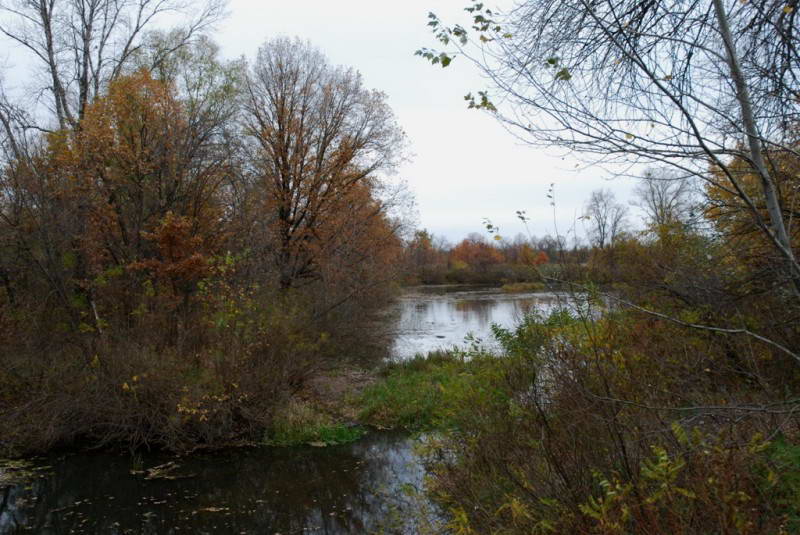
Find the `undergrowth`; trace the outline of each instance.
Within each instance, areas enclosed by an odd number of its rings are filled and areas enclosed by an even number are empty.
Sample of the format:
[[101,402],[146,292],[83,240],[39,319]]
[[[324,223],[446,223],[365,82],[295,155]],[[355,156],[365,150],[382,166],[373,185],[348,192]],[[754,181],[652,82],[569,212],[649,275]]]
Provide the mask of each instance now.
[[454,423],[454,416],[459,409],[459,405],[467,393],[481,392],[488,396],[493,394],[490,388],[493,377],[498,371],[495,357],[481,353],[470,354],[458,351],[431,352],[428,356],[419,355],[409,360],[390,364],[383,370],[381,380],[365,390],[360,399],[361,409],[359,420],[379,428],[400,428],[412,431],[421,431],[450,428]]
[[333,417],[318,410],[312,404],[297,400],[292,400],[283,410],[279,410],[273,420],[271,428],[265,432],[264,443],[271,446],[294,446],[308,444],[316,446],[325,446],[342,444],[352,442],[362,437],[366,431],[363,427],[336,421]]

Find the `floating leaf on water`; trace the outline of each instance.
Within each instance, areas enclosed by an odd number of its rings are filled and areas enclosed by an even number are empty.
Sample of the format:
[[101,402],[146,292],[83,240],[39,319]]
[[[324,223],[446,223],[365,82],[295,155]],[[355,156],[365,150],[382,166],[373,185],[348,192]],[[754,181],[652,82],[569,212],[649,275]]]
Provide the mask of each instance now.
[[202,508],[197,510],[196,512],[212,512],[210,513],[223,512],[227,511],[230,509],[227,507],[217,507],[209,506],[211,507]]

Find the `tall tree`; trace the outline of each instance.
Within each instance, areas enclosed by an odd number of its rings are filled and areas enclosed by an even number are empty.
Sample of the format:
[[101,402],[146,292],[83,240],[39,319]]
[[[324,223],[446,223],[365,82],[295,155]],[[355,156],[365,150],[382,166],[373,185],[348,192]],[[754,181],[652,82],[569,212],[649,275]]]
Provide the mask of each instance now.
[[332,66],[320,52],[306,42],[281,38],[265,43],[260,49],[248,75],[246,86],[245,131],[251,142],[254,191],[261,204],[258,214],[262,231],[270,237],[264,251],[271,257],[279,273],[280,285],[284,288],[294,287],[321,277],[320,262],[330,245],[328,229],[344,219],[352,225],[369,225],[369,218],[359,221],[356,214],[368,212],[386,213],[387,206],[373,197],[376,204],[366,211],[363,203],[377,191],[382,175],[393,171],[403,154],[404,137],[382,93],[365,89],[358,73],[351,69]]
[[641,180],[634,189],[635,200],[633,204],[643,210],[648,224],[659,226],[677,223],[688,223],[693,215],[692,189],[690,180],[671,168],[653,168],[646,170]]
[[183,0],[1,0],[0,8],[0,33],[27,51],[45,74],[46,81],[40,89],[45,98],[44,103],[53,115],[60,129],[78,128],[90,102],[104,91],[107,83],[121,75],[132,58],[142,46],[145,33],[163,17],[175,13],[194,15],[192,19],[175,32],[172,50],[165,50],[162,60],[189,43],[219,20],[224,14],[225,0],[204,0],[200,2],[190,2]]

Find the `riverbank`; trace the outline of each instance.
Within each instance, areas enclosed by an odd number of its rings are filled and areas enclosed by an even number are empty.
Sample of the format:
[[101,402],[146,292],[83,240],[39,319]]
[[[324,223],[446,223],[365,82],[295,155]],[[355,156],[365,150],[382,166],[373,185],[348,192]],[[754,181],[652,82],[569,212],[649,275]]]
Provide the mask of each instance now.
[[[756,369],[763,380],[785,381],[785,363],[775,353],[749,353],[759,360],[731,362],[731,349],[741,352],[752,345],[731,346],[737,340],[682,326],[635,310],[609,309],[600,297],[555,295],[534,295],[531,301],[492,290],[438,292],[430,289],[407,294],[399,305],[398,340],[405,334],[436,341],[452,320],[463,324],[477,318],[488,323],[500,309],[509,324],[488,329],[495,341],[471,342],[447,351],[433,351],[374,367],[342,366],[330,368],[305,381],[279,410],[273,426],[249,444],[260,447],[244,449],[265,464],[292,455],[298,466],[356,452],[370,452],[375,463],[390,465],[403,457],[425,476],[425,482],[392,491],[410,498],[417,507],[382,512],[416,522],[414,529],[386,533],[425,533],[417,524],[427,522],[426,511],[439,510],[439,533],[645,533],[660,533],[663,525],[675,526],[675,533],[721,532],[751,534],[796,532],[800,524],[800,438],[791,397],[777,404],[775,395],[749,379]],[[361,499],[381,507],[392,500],[361,479]],[[199,508],[243,516],[243,526],[258,509],[235,511],[227,502]],[[183,457],[188,466],[197,460],[240,455],[234,449]],[[315,463],[313,478],[338,478],[336,474]],[[169,459],[137,468],[147,474],[169,466]],[[353,523],[331,528],[333,533],[363,532]],[[394,437],[392,447],[375,446],[388,436]],[[408,437],[426,436],[421,445]]]

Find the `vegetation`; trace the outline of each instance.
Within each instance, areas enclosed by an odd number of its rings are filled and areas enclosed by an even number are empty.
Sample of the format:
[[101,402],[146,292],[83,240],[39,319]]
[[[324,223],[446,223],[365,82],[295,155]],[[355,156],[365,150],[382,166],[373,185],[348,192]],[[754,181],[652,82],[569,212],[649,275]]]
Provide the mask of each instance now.
[[287,407],[282,408],[278,413],[270,429],[265,435],[264,443],[274,446],[291,446],[307,444],[318,446],[334,445],[351,442],[361,437],[365,432],[364,428],[335,421],[332,417],[315,409],[311,404],[292,399]]
[[[1,30],[36,54],[48,76],[49,117],[43,123],[4,96],[0,100],[0,352],[0,449],[26,453],[80,440],[186,450],[241,439],[281,446],[337,444],[357,439],[365,430],[307,392],[329,370],[331,396],[366,425],[438,432],[430,445],[430,495],[449,512],[449,529],[456,533],[728,534],[800,532],[800,271],[796,217],[800,175],[795,4],[760,0],[746,2],[524,1],[504,16],[477,2],[466,8],[475,25],[447,27],[433,14],[429,22],[441,43],[469,56],[471,35],[477,35],[475,58],[508,109],[497,109],[488,91],[466,96],[469,107],[492,112],[531,144],[555,144],[635,169],[643,179],[635,193],[648,221],[640,232],[626,225],[627,209],[606,189],[590,193],[584,212],[590,244],[567,247],[563,237],[502,239],[489,221],[485,224],[494,241],[474,234],[452,247],[422,230],[404,241],[403,192],[386,179],[404,155],[404,139],[383,94],[365,89],[354,70],[333,66],[309,44],[281,38],[263,44],[254,63],[223,62],[201,30],[218,18],[221,4],[208,2],[195,23],[169,32],[145,32],[148,21],[176,2],[96,0],[94,11],[78,13],[79,3],[25,2],[16,10],[0,6],[20,26]],[[399,283],[500,282],[508,292],[559,286],[572,302],[546,317],[531,313],[514,329],[493,328],[503,353],[491,356],[476,349],[428,355],[386,366],[377,382],[343,366],[366,355],[380,358],[381,314]],[[420,55],[445,67],[454,53],[420,50]],[[336,385],[358,380],[360,392]]]
[[413,359],[389,365],[383,371],[380,381],[363,392],[360,401],[361,411],[360,420],[379,428],[401,428],[412,431],[423,431],[437,429],[448,429],[453,423],[453,416],[459,409],[459,403],[464,401],[465,395],[482,389],[490,383],[491,374],[497,371],[496,358],[491,355],[453,351],[419,355]]
[[[636,192],[648,226],[638,233],[624,227],[625,209],[605,191],[593,192],[584,212],[592,245],[585,265],[548,278],[572,285],[573,309],[548,318],[528,317],[515,331],[496,331],[505,355],[495,361],[497,379],[462,397],[435,454],[431,492],[451,513],[450,529],[456,533],[792,533],[797,531],[798,407],[800,348],[796,212],[798,147],[795,80],[800,64],[792,50],[797,6],[783,2],[669,2],[526,0],[503,14],[478,1],[466,7],[472,25],[446,25],[433,13],[429,24],[446,51],[420,50],[419,55],[446,68],[456,56],[472,59],[494,87],[466,97],[469,106],[493,114],[520,138],[534,145],[556,145],[644,178]],[[598,283],[606,285],[614,291],[598,293]]]
[[477,353],[432,355],[389,367],[382,381],[364,393],[364,419],[379,425],[438,431],[431,445],[432,478],[429,492],[451,515],[450,529],[458,533],[661,533],[664,525],[680,533],[792,533],[797,529],[798,447],[794,409],[797,374],[785,374],[789,358],[761,345],[686,328],[641,312],[618,310],[596,316],[596,308],[606,306],[590,297],[547,317],[530,315],[514,330],[494,329],[504,348],[502,357]]
[[[333,66],[310,44],[282,38],[264,44],[253,65],[222,61],[200,26],[144,36],[125,22],[117,30],[134,30],[131,47],[106,60],[76,96],[52,87],[55,113],[33,129],[37,119],[6,99],[0,107],[3,156],[0,195],[0,449],[25,453],[83,440],[94,446],[112,443],[182,449],[269,437],[275,443],[311,441],[337,442],[356,435],[329,422],[295,423],[291,400],[313,375],[348,361],[381,357],[382,328],[376,323],[400,276],[403,194],[385,179],[404,152],[403,136],[382,94],[365,89],[355,71]],[[42,3],[40,31],[69,19],[89,25],[97,20],[75,15],[76,3]],[[68,54],[50,68],[56,81],[73,65]],[[96,2],[99,10],[133,9],[136,3],[103,2]],[[219,7],[215,2],[203,16],[210,23]],[[349,322],[356,310],[361,322]],[[303,428],[292,432],[286,422]]]
[[[512,240],[507,240],[497,235],[491,242],[480,234],[473,233],[453,247],[443,239],[435,239],[425,229],[417,232],[405,245],[404,256],[407,275],[405,280],[406,284],[489,284],[498,285],[525,282],[542,282],[542,277],[557,272],[560,267],[550,262],[559,252],[564,240],[546,236],[540,239],[526,237],[521,234]],[[579,261],[585,260],[588,252],[587,248],[577,247],[567,255]],[[493,226],[487,222],[487,229],[494,230]]]

